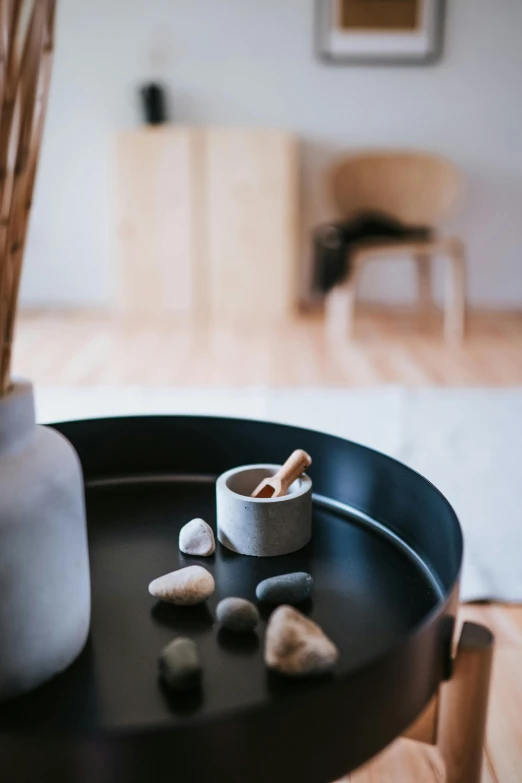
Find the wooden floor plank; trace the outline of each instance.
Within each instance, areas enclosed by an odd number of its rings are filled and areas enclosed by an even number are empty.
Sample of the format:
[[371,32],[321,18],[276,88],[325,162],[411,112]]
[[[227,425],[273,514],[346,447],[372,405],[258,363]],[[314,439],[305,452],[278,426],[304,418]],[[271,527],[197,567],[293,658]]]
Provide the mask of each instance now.
[[369,763],[352,774],[350,778],[350,783],[400,783],[442,783],[445,777],[443,764],[437,751],[430,746],[403,739],[395,742]]
[[300,318],[283,326],[255,327],[217,325],[192,327],[169,322],[129,323],[98,314],[22,314],[18,321],[14,349],[14,374],[29,377],[39,385],[84,385],[101,383],[143,385],[208,386],[268,385],[273,386],[364,386],[377,384],[430,385],[447,386],[522,385],[522,319],[509,314],[498,314],[495,319],[487,314],[472,316],[468,339],[461,348],[450,347],[444,343],[438,325],[419,328],[414,317],[362,311],[357,340],[347,342],[341,335],[333,344],[325,339],[322,320],[317,314]]
[[[407,739],[399,739],[387,748],[383,752],[352,774],[341,779],[340,783],[443,783],[446,779],[444,764],[437,749]],[[488,756],[485,754],[484,759],[481,783],[500,783],[495,774]],[[515,783],[514,779],[509,783]]]

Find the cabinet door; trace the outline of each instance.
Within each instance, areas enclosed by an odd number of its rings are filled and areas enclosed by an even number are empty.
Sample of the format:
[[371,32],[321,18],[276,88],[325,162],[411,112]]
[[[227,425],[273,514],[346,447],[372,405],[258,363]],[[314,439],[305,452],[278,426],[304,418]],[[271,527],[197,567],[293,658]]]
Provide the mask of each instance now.
[[209,311],[213,317],[245,323],[257,321],[267,323],[291,316],[296,300],[297,164],[296,139],[290,135],[279,131],[206,128],[206,178],[205,189],[207,238],[206,247],[206,261],[208,280]]
[[194,135],[191,129],[163,126],[142,128],[120,134],[117,143],[118,256],[118,303],[120,312],[131,317],[149,317],[170,315],[187,316],[194,311],[194,208]]

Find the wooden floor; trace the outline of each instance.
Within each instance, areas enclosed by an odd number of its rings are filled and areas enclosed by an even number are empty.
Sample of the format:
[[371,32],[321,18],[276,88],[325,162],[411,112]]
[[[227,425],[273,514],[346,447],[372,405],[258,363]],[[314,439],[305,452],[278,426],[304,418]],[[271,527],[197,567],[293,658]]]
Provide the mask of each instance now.
[[361,386],[388,383],[411,385],[498,386],[522,384],[522,314],[483,314],[470,317],[469,335],[463,347],[448,348],[441,339],[440,322],[435,318],[427,323],[410,314],[395,315],[371,313],[362,313],[358,321],[355,341],[349,344],[342,339],[334,346],[325,342],[320,316],[303,318],[284,327],[272,328],[222,326],[211,328],[190,328],[162,323],[154,325],[126,324],[98,315],[77,315],[35,314],[23,316],[19,321],[14,351],[14,371],[44,385],[138,384],[144,385],[221,386],[261,385],[282,386],[322,385],[331,386]]
[[[522,315],[477,314],[471,317],[468,340],[461,348],[449,348],[442,342],[438,320],[420,323],[413,314],[392,315],[367,312],[361,315],[354,343],[331,346],[324,342],[320,317],[304,318],[283,329],[266,330],[225,327],[191,329],[173,325],[124,325],[99,314],[26,314],[19,319],[14,358],[14,374],[29,377],[39,385],[65,385],[122,384],[174,386],[238,386],[247,385],[302,386],[311,385],[360,386],[387,383],[414,385],[465,386],[522,386]],[[492,604],[463,606],[464,617],[487,624],[496,635],[496,651],[482,783],[522,783],[522,608]],[[399,740],[373,761],[349,777],[350,783],[428,783],[445,780],[443,770],[435,749],[406,740]]]

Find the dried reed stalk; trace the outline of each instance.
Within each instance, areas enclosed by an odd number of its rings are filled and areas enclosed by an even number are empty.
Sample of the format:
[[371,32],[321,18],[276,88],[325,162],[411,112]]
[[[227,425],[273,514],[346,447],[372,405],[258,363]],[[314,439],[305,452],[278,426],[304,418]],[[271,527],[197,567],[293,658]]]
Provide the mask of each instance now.
[[10,374],[13,334],[23,256],[50,79],[56,0],[0,0],[0,281],[0,397],[7,393],[11,385]]

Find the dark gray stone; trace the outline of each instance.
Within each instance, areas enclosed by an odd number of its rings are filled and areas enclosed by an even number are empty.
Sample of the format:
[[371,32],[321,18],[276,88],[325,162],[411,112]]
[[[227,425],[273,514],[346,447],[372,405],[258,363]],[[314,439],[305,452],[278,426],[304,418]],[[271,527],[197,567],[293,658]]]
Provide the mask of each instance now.
[[162,678],[170,688],[178,690],[186,690],[197,686],[200,682],[202,670],[196,645],[191,639],[181,637],[175,639],[164,648],[159,659],[159,668]]
[[267,602],[275,605],[282,604],[297,604],[303,601],[309,597],[311,593],[313,585],[313,580],[310,574],[303,572],[295,572],[265,579],[257,585],[256,592],[256,596],[259,601]]
[[259,621],[259,613],[255,605],[246,599],[235,597],[228,597],[219,602],[216,612],[217,618],[223,627],[231,631],[239,633],[247,633],[253,631]]

